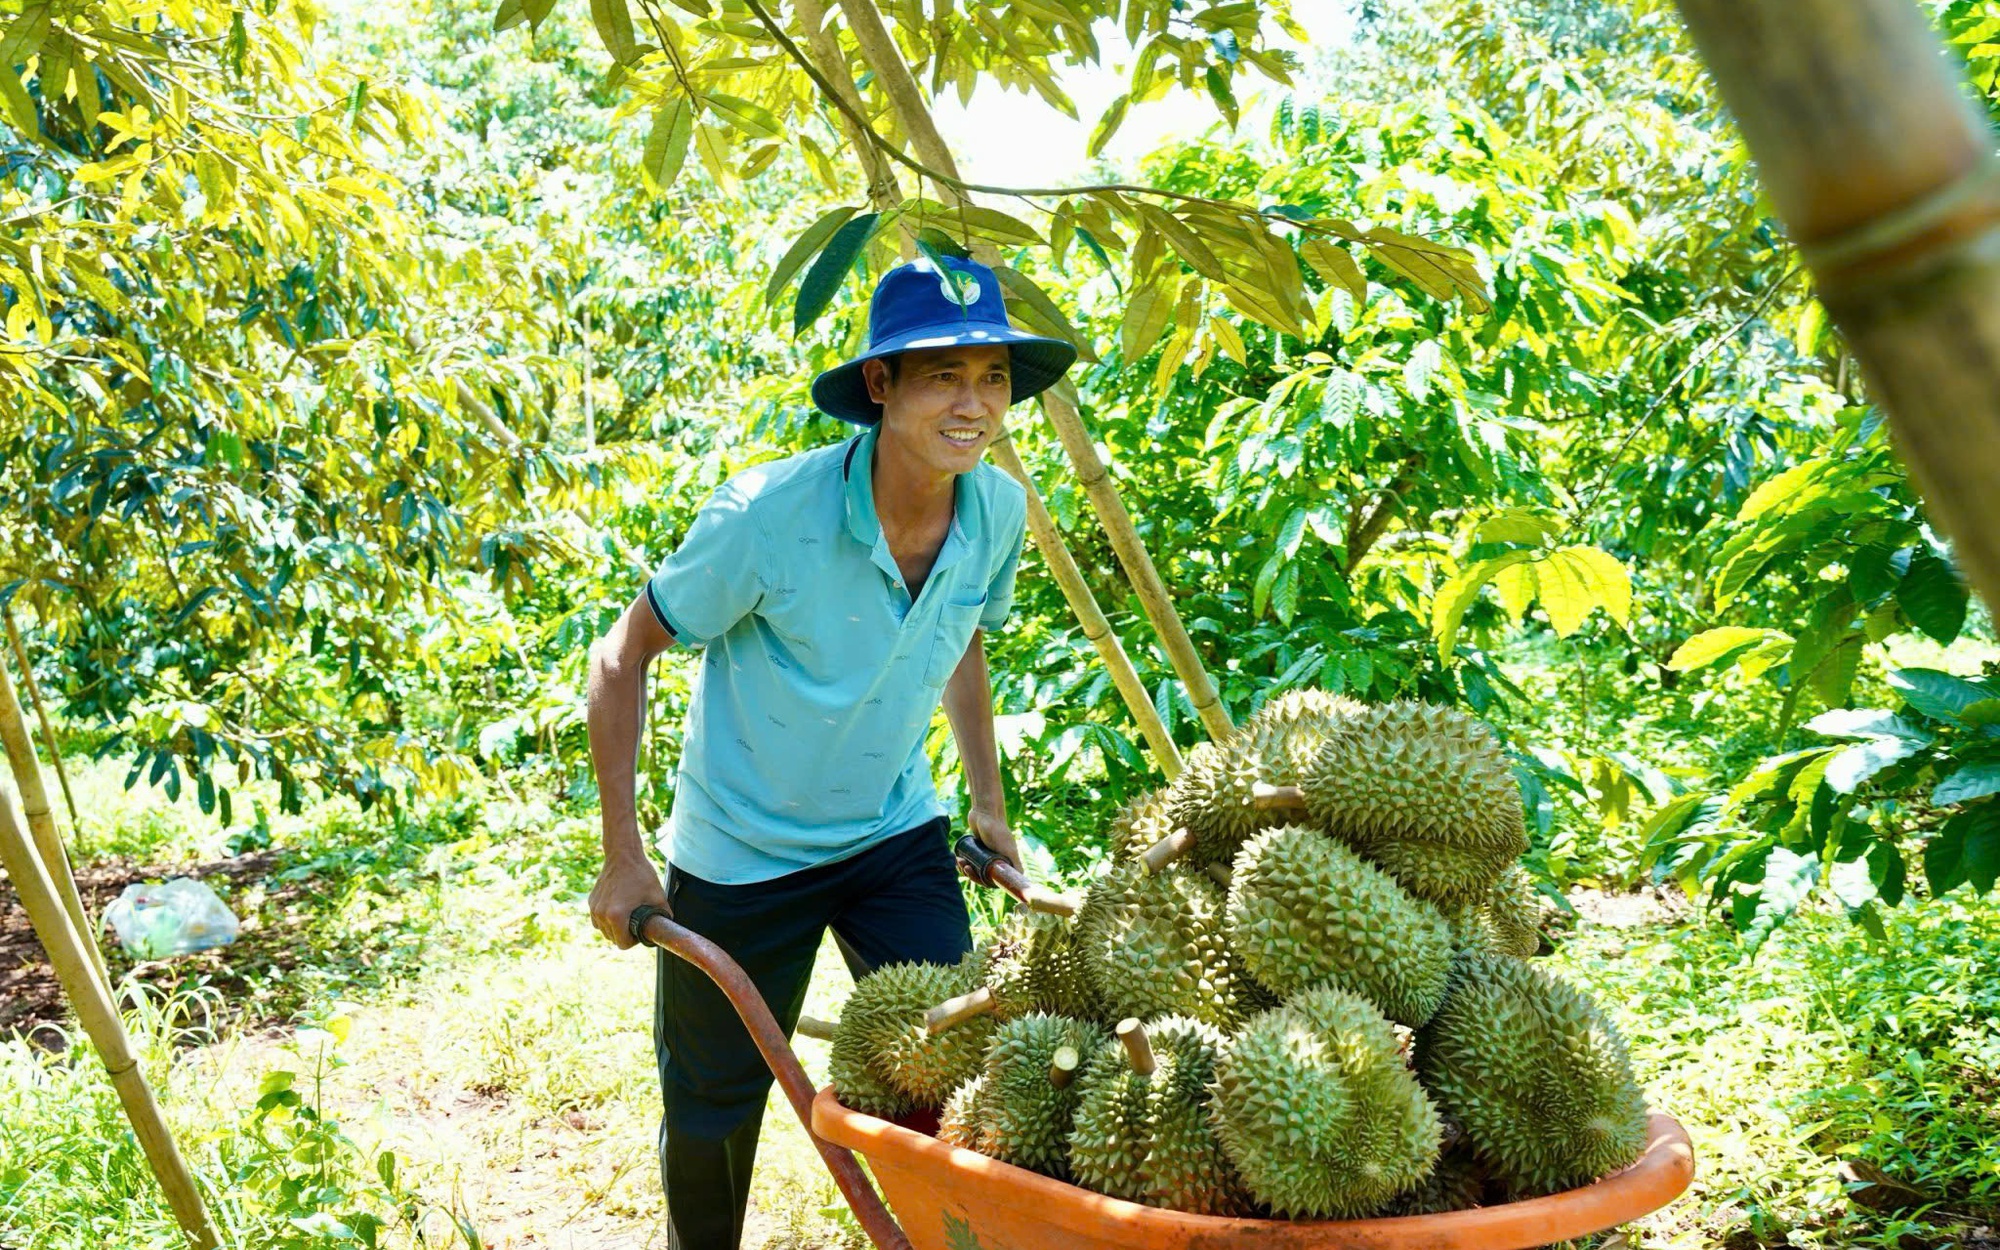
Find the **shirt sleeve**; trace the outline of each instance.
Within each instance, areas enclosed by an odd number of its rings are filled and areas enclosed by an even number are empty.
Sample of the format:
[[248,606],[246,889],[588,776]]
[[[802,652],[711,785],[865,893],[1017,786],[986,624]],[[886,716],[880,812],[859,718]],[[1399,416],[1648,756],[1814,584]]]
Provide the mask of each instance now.
[[646,585],[646,597],[657,618],[681,645],[700,648],[725,632],[758,607],[763,593],[761,532],[745,498],[735,486],[725,482],[700,509],[678,548],[667,557]]
[[1017,569],[1025,538],[1025,496],[1014,520],[1012,538],[1005,556],[989,583],[985,608],[980,616],[979,629],[989,633],[999,630],[1009,617],[1013,601]]

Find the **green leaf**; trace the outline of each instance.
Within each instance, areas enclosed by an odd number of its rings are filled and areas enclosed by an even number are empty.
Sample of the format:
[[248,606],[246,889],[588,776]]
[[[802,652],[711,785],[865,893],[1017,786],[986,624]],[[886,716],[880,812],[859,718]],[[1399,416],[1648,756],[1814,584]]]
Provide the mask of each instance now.
[[1765,862],[1762,880],[1755,892],[1757,902],[1744,934],[1751,950],[1755,951],[1772,932],[1796,912],[1818,881],[1818,860],[1811,856],[1801,855],[1783,847],[1774,847]]
[[1318,235],[1308,235],[1301,245],[1301,250],[1309,266],[1324,280],[1348,291],[1357,305],[1365,303],[1367,282],[1359,264],[1347,250]]
[[1006,245],[1042,244],[1044,240],[1037,230],[1016,218],[994,209],[967,204],[950,209],[950,215],[960,221],[970,230]]
[[1985,802],[1966,809],[1946,822],[1933,837],[1924,852],[1925,873],[1932,895],[1941,896],[1962,883],[1971,882],[1975,893],[1982,894],[1990,890],[2000,873],[2000,803]]
[[794,311],[794,333],[801,333],[825,312],[852,267],[873,235],[880,214],[867,212],[841,225],[802,280]]
[[1777,630],[1735,626],[1724,626],[1704,631],[1684,641],[1666,662],[1666,668],[1676,671],[1693,671],[1727,660],[1735,660],[1750,650],[1771,647],[1789,650],[1793,640],[1790,635]]
[[1136,287],[1128,304],[1121,324],[1120,341],[1123,358],[1127,364],[1134,363],[1147,354],[1160,337],[1173,313],[1178,294],[1179,279],[1176,271]]
[[1825,783],[1838,794],[1852,793],[1871,777],[1886,768],[1925,749],[1924,743],[1901,737],[1875,738],[1844,748],[1826,764]]
[[1502,570],[1530,559],[1535,553],[1528,551],[1514,551],[1467,566],[1440,588],[1433,602],[1432,625],[1441,660],[1448,660],[1453,651],[1456,635],[1465,612],[1476,599],[1481,588]]
[[1887,682],[1908,704],[1919,712],[1934,719],[1955,721],[1964,710],[1974,704],[1994,697],[1994,692],[1983,685],[1936,670],[1923,668],[1908,668],[1889,673]]
[[710,91],[703,96],[704,102],[718,115],[744,134],[756,139],[770,140],[779,138],[782,133],[781,123],[769,110],[754,102],[736,96]]
[[1299,593],[1299,565],[1295,562],[1288,562],[1274,584],[1272,591],[1272,604],[1275,615],[1282,625],[1290,626],[1296,613]]
[[1556,549],[1536,564],[1540,587],[1540,601],[1559,637],[1567,637],[1575,632],[1593,609],[1601,607],[1623,627],[1629,620],[1631,596],[1629,573],[1617,559],[1597,548],[1579,545]]
[[634,31],[627,0],[590,0],[590,9],[593,22],[605,48],[615,62],[622,65],[632,59],[636,46]]
[[656,108],[642,159],[642,173],[653,192],[663,193],[671,188],[685,162],[694,125],[694,111],[685,95],[679,95]]
[[1138,202],[1135,207],[1140,219],[1147,225],[1159,231],[1179,256],[1198,272],[1214,281],[1226,281],[1229,276],[1216,256],[1192,231],[1186,224],[1170,213],[1150,203]]
[[1091,134],[1087,149],[1087,156],[1094,158],[1099,156],[1106,145],[1115,134],[1125,117],[1129,108],[1130,99],[1129,94],[1120,94],[1108,106]]
[[1474,541],[1480,543],[1505,542],[1536,546],[1561,529],[1561,522],[1556,518],[1528,508],[1505,508],[1479,524],[1475,531]]
[[1060,330],[1061,335],[1077,347],[1080,357],[1093,364],[1099,359],[1090,341],[1077,330],[1054,300],[1027,276],[1007,265],[994,265],[993,270],[1004,289],[1035,310],[1044,320]]
[[816,220],[804,231],[779,260],[765,289],[766,304],[775,304],[778,296],[793,276],[810,258],[814,256],[846,221],[860,211],[859,207],[847,206],[833,209]]
[[2000,792],[2000,763],[1989,762],[1966,766],[1952,773],[1935,788],[1930,801],[1935,807],[1961,803]]
[[524,0],[502,0],[495,13],[492,22],[492,33],[501,33],[527,20]]
[[936,227],[926,225],[915,230],[915,239],[919,249],[942,269],[940,256],[948,256],[963,260],[972,258],[969,250],[956,239]]
[[1827,461],[1815,459],[1793,467],[1758,485],[1740,506],[1737,516],[1738,520],[1754,520],[1775,508],[1794,502],[1803,494],[1807,486],[1829,466]]
[[1964,623],[1968,605],[1968,589],[1950,564],[1925,546],[1917,549],[1912,555],[1908,569],[1898,586],[1897,599],[1904,612],[1920,630],[1941,644],[1949,644],[1957,637]]

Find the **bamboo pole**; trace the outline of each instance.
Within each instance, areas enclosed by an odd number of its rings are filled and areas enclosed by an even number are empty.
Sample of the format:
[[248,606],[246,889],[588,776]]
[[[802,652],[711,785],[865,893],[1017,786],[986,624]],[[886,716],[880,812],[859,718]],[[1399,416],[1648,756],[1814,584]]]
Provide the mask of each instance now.
[[2000,353],[2000,166],[1991,129],[1964,89],[1959,59],[1947,53],[1911,0],[1678,0],[1679,8],[1755,159],[1764,185],[1814,275],[1820,300],[1845,336],[1890,417],[1894,439],[1936,521],[1952,536],[1958,561],[1989,604],[2000,604]]
[[[1181,756],[1122,645],[1071,554],[1032,477],[1013,446],[1011,436],[1004,433],[993,445],[993,460],[1023,486],[1026,493],[1028,530],[1085,634],[1099,656],[1165,777],[1170,781],[1181,771]],[[814,65],[856,113],[864,112],[839,44],[825,20],[825,10],[818,0],[797,0],[796,12],[807,33],[806,47]],[[879,212],[903,200],[894,170],[844,112],[835,112],[868,177],[871,206]]]
[[89,957],[88,966],[108,996],[112,981],[93,936],[95,932],[75,882],[71,865],[50,807],[44,781],[12,682],[4,664],[0,664],[0,737],[16,783],[37,854],[52,883],[53,890]]
[[57,740],[22,637],[11,613],[7,611],[4,615],[5,628],[39,725],[44,744],[64,797],[73,832],[80,827],[80,820]]
[[[1210,737],[1220,741],[1235,731],[1233,725],[1161,579],[1076,408],[1051,392],[1044,392],[1042,403],[1127,575]],[[936,128],[921,91],[871,0],[838,0],[865,60],[873,68],[920,159],[930,168],[954,178],[958,176],[955,159]],[[955,188],[941,183],[938,189],[942,202],[953,203],[964,199]],[[995,258],[990,246],[974,246],[974,255],[989,263]]]
[[97,979],[83,941],[20,821],[12,790],[0,783],[0,865],[6,869],[81,1024],[102,1059],[136,1136],[179,1224],[196,1250],[214,1250],[220,1243],[203,1202],[135,1056],[124,1025],[104,984]]

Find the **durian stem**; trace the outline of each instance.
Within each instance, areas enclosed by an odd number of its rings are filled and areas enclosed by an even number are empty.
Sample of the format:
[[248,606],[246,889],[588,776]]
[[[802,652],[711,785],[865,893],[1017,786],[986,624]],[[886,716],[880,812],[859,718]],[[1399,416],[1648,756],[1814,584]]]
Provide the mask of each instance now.
[[1065,1045],[1056,1049],[1051,1058],[1048,1076],[1051,1085],[1058,1089],[1066,1088],[1073,1079],[1075,1071],[1080,1062],[1080,1055],[1076,1047]]
[[1233,874],[1229,865],[1222,863],[1208,865],[1204,872],[1209,878],[1225,889],[1231,886],[1233,879]]
[[795,1027],[795,1034],[825,1042],[832,1042],[838,1023],[803,1014],[798,1020]]
[[1135,1072],[1141,1075],[1151,1075],[1158,1065],[1142,1022],[1136,1018],[1126,1018],[1118,1023],[1115,1030],[1116,1036],[1125,1049],[1131,1066]]
[[1294,785],[1272,785],[1261,781],[1252,784],[1251,807],[1260,811],[1305,811],[1305,799],[1302,789]]
[[926,1032],[933,1035],[947,1030],[967,1020],[992,1012],[996,1005],[992,990],[982,986],[968,993],[948,999],[929,1010],[925,1017]]
[[1140,854],[1140,861],[1148,875],[1156,875],[1173,863],[1184,857],[1193,847],[1195,839],[1189,830],[1181,828],[1156,842]]

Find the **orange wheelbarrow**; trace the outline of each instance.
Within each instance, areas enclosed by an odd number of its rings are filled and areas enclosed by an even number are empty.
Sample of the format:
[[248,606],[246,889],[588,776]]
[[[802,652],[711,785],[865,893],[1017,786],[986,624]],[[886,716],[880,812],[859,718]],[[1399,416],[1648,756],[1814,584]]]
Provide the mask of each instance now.
[[[1632,1165],[1589,1186],[1541,1198],[1434,1215],[1339,1221],[1232,1219],[1175,1212],[1114,1199],[938,1141],[924,1132],[842,1107],[830,1086],[816,1093],[781,1028],[745,972],[721,949],[650,906],[637,909],[628,922],[633,937],[694,963],[728,996],[873,1246],[882,1250],[1335,1250],[1525,1250],[1607,1229],[1663,1207],[1687,1189],[1694,1171],[1692,1147],[1682,1127],[1668,1115],[1653,1114],[1644,1151]],[[960,858],[974,880],[1004,888],[1031,906],[1051,898],[983,847],[967,848],[962,838]],[[901,1222],[886,1207],[852,1152],[865,1156]]]

